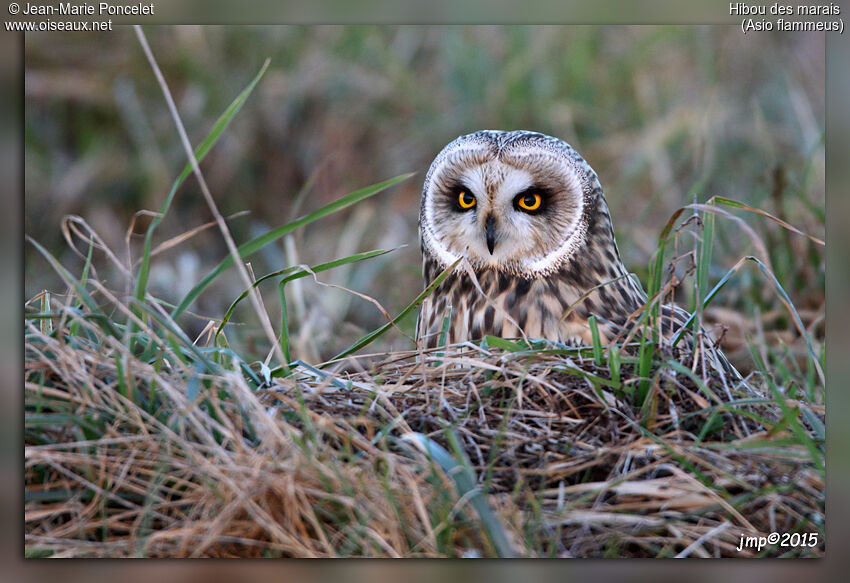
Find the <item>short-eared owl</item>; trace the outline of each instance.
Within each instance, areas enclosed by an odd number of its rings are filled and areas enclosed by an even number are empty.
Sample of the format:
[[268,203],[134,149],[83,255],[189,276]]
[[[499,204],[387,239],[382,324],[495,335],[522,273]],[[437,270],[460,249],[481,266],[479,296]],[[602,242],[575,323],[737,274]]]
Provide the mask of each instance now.
[[[423,303],[416,331],[425,348],[437,345],[445,317],[449,314],[448,343],[479,339],[487,335],[548,339],[571,344],[592,342],[587,317],[595,314],[603,343],[612,340],[647,299],[644,292],[628,273],[620,260],[608,208],[596,173],[570,145],[554,137],[527,131],[481,131],[455,139],[440,152],[427,172],[422,193],[419,226],[425,281],[428,286],[444,269],[462,257],[466,258]],[[662,323],[666,334],[683,324],[688,314],[676,306],[662,306]]]

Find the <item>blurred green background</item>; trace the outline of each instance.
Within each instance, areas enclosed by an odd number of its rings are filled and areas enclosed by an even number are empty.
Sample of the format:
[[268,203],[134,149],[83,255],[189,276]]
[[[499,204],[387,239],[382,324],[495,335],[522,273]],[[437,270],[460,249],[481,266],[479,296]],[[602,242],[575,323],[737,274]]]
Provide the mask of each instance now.
[[[598,173],[609,204],[624,262],[646,282],[646,268],[668,216],[685,204],[719,194],[761,208],[818,237],[824,238],[824,36],[819,34],[741,34],[737,26],[626,27],[616,26],[291,26],[227,27],[170,26],[145,28],[193,143],[199,143],[225,108],[270,57],[271,68],[201,168],[223,214],[250,211],[228,222],[239,243],[356,189],[410,171],[418,174],[395,188],[298,232],[288,242],[268,247],[250,259],[256,276],[296,263],[314,264],[373,248],[407,247],[376,259],[320,274],[320,280],[370,295],[394,315],[422,289],[416,222],[421,181],[434,155],[456,136],[481,129],[530,129],[558,136],[577,148]],[[84,263],[63,240],[62,217],[71,213],[83,217],[122,261],[137,259],[148,216],[137,217],[127,245],[126,236],[137,210],[157,210],[186,159],[160,90],[131,28],[117,27],[113,34],[29,33],[25,40],[25,230],[77,274]],[[386,319],[370,302],[305,279],[289,287],[294,356],[313,361],[330,356]],[[822,249],[754,215],[742,215],[765,242],[774,270],[815,337],[823,336],[824,270]],[[731,326],[727,349],[740,351],[746,337],[772,331],[774,344],[800,344],[764,278],[746,269],[716,301],[728,309],[717,316]],[[150,292],[175,303],[227,253],[219,233],[214,227],[155,257]],[[182,187],[154,243],[176,236],[213,219],[192,177]],[[203,294],[183,323],[194,334],[211,318],[219,318],[243,287],[232,272]],[[717,278],[755,248],[737,224],[721,220],[712,272]],[[61,292],[61,282],[30,246],[26,250],[26,298],[46,289]],[[126,281],[97,253],[98,276],[116,290],[126,290]],[[248,310],[238,312],[234,336],[249,339],[257,324]],[[382,341],[382,349],[409,348],[410,343],[397,334]],[[279,309],[272,284],[265,299],[274,322]],[[412,335],[413,317],[401,327]]]

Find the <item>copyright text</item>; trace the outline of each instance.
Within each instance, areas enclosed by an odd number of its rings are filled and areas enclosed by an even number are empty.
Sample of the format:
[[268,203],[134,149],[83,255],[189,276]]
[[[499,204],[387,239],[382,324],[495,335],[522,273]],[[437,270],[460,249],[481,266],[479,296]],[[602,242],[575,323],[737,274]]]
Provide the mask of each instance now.
[[[9,5],[10,13],[28,16],[116,16],[155,15],[155,8],[153,3],[128,5],[114,5],[106,2],[77,4],[69,2],[54,5],[25,3],[22,7],[16,4]],[[14,5],[18,9],[13,9]]]

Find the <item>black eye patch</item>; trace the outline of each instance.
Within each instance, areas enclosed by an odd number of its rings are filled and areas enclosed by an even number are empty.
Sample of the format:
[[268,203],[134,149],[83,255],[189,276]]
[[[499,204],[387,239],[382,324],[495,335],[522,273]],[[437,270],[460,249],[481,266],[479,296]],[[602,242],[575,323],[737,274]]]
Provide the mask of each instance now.
[[470,189],[461,184],[459,184],[446,191],[447,199],[453,209],[458,212],[466,212],[474,210],[477,205],[477,199]]
[[528,214],[534,215],[542,213],[546,211],[549,205],[550,199],[550,193],[545,189],[533,186],[515,195],[513,201],[513,205],[515,210]]

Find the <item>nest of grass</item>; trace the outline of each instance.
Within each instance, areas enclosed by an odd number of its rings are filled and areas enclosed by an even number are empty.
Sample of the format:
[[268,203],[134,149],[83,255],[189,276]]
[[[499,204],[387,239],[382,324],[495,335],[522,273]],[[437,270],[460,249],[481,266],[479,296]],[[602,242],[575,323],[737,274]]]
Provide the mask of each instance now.
[[[788,441],[789,432],[773,431],[783,415],[774,400],[756,396],[752,385],[728,392],[715,374],[708,386],[674,371],[662,371],[641,408],[634,405],[634,393],[605,386],[611,370],[577,349],[509,352],[466,343],[432,355],[393,355],[367,372],[349,376],[343,388],[330,374],[317,387],[310,375],[280,383],[263,397],[285,409],[295,406],[290,394],[300,394],[302,405],[336,418],[356,419],[359,432],[373,442],[388,426],[401,435],[414,431],[455,452],[477,478],[478,486],[496,500],[495,504],[523,515],[525,535],[532,522],[539,529],[536,552],[561,556],[615,556],[672,556],[686,550],[696,556],[743,556],[736,548],[742,536],[788,530],[821,515],[822,478],[810,467],[804,448],[771,446]],[[622,371],[635,382],[632,369]],[[712,543],[702,545],[708,534]]]
[[[822,420],[823,410],[805,403],[759,396],[755,377],[744,390],[725,390],[720,380],[659,368],[642,396],[632,360],[624,351],[618,379],[613,378],[610,360],[594,358],[590,350],[515,345],[510,349],[464,344],[429,353],[371,355],[369,369],[339,373],[296,362],[289,373],[261,368],[259,375],[231,355],[215,375],[190,367],[175,344],[159,343],[159,359],[144,358],[82,311],[66,306],[54,309],[50,318],[28,321],[26,340],[26,547],[28,556],[277,557],[391,556],[396,557],[517,556],[595,557],[736,556],[819,556],[823,554],[824,481],[822,469],[797,432],[813,433],[806,420]],[[766,537],[772,532],[820,533],[817,546],[755,548],[743,546],[742,537]]]

